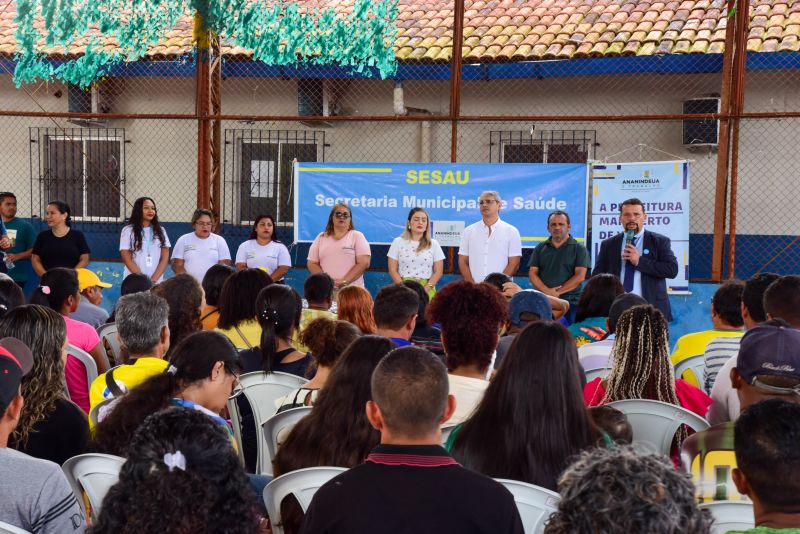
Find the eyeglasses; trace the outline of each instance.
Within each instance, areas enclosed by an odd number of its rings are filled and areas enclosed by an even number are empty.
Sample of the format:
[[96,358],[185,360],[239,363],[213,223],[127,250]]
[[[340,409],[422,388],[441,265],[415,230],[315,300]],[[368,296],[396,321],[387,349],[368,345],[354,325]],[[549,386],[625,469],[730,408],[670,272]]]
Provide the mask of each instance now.
[[497,201],[493,199],[488,199],[484,200],[479,200],[478,204],[482,206],[483,205],[489,205]]
[[333,213],[336,218],[346,219],[350,218],[350,214],[347,212],[342,212],[337,211]]
[[213,223],[211,222],[203,222],[199,221],[195,223],[197,226],[204,227],[209,227],[213,226]]

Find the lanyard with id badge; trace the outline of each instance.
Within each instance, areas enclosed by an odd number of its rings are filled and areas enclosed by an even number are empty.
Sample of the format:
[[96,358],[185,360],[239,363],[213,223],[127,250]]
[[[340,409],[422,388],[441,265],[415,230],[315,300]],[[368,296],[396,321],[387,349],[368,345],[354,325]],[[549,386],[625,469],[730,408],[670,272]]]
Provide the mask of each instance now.
[[[152,228],[144,228],[144,231],[146,255],[145,265],[148,267],[152,267],[153,261],[151,254],[151,247],[153,239],[153,232]],[[147,234],[149,229],[149,235]]]

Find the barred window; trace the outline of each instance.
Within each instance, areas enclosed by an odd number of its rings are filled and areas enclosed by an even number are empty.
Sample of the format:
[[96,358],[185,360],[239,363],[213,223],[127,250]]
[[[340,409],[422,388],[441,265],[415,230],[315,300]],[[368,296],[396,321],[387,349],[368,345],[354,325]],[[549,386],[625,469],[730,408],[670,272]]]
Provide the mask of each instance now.
[[294,222],[293,191],[293,161],[308,162],[324,161],[325,151],[325,132],[304,130],[225,130],[224,168],[225,172],[223,198],[223,220],[242,225],[250,225],[259,214],[273,215],[278,225],[291,226]]
[[490,131],[490,162],[511,163],[584,163],[594,157],[594,149],[596,137],[596,130],[538,130],[533,129],[525,131]]
[[31,171],[31,190],[39,195],[39,215],[43,216],[48,202],[55,200],[62,200],[70,205],[74,219],[88,221],[121,221],[124,215],[123,201],[125,184],[124,155],[125,134],[124,129],[46,128],[30,128]]

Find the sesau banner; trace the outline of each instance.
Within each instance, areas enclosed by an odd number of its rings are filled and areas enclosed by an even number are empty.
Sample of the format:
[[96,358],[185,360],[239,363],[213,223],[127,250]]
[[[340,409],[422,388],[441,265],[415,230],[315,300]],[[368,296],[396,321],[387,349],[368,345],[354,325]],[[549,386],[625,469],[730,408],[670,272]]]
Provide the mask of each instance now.
[[689,209],[690,161],[660,161],[652,162],[609,164],[590,164],[593,188],[591,241],[592,245],[592,264],[598,253],[602,241],[622,231],[619,216],[621,203],[628,198],[638,198],[644,203],[646,217],[645,229],[670,237],[672,249],[678,261],[679,271],[676,279],[666,280],[669,294],[688,294],[689,258]]
[[355,227],[373,244],[389,244],[403,232],[409,211],[415,207],[422,207],[428,212],[432,225],[432,234],[444,245],[457,245],[464,227],[481,219],[477,199],[484,190],[498,191],[504,203],[499,217],[520,230],[523,247],[532,247],[548,237],[547,214],[559,209],[569,213],[572,221],[572,236],[582,242],[586,239],[588,180],[587,166],[583,164],[360,163],[335,163],[297,162],[295,166],[295,241],[312,242],[324,228],[332,207],[338,203],[344,203],[351,207]]

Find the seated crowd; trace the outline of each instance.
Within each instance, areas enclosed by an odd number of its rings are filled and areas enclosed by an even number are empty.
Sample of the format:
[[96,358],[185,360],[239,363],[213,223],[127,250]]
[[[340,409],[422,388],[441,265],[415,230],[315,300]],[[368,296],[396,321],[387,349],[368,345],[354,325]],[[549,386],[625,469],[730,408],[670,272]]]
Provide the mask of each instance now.
[[[669,324],[661,311],[625,289],[616,275],[603,274],[590,278],[571,312],[569,301],[519,286],[503,273],[491,273],[485,282],[453,281],[433,295],[416,280],[381,287],[374,297],[361,286],[338,287],[329,274],[313,273],[305,281],[303,295],[259,269],[216,266],[201,281],[181,273],[155,284],[138,273],[129,274],[110,317],[100,308],[102,282],[93,271],[57,267],[44,272],[27,305],[18,286],[0,274],[0,475],[0,522],[39,533],[270,532],[275,525],[288,533],[415,532],[531,532],[505,481],[529,483],[552,493],[554,510],[544,522],[546,533],[709,533],[714,521],[705,504],[718,500],[752,502],[754,533],[800,533],[800,277],[759,274],[746,281],[721,284],[708,310],[714,329],[683,335],[670,353]],[[637,429],[615,403],[635,399],[665,402],[707,419],[711,426],[697,433],[682,423],[661,453],[638,444]],[[124,458],[118,482],[108,491],[99,510],[89,509],[58,467],[71,458],[90,451]],[[318,490],[310,504],[290,494],[279,503],[280,517],[269,517],[262,495],[270,480],[302,469],[325,466],[344,468]],[[272,465],[262,465],[258,414],[272,415],[302,409],[308,414],[279,433]],[[255,402],[239,379],[247,372],[275,378],[294,374],[296,385],[266,405]],[[94,329],[113,320],[121,349],[117,351]],[[677,377],[675,365],[699,361]],[[87,367],[97,368],[92,382]]]

